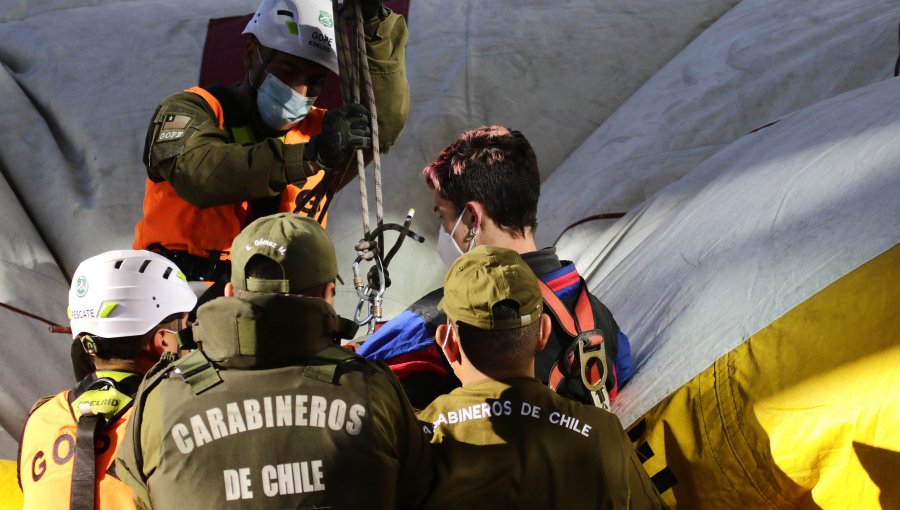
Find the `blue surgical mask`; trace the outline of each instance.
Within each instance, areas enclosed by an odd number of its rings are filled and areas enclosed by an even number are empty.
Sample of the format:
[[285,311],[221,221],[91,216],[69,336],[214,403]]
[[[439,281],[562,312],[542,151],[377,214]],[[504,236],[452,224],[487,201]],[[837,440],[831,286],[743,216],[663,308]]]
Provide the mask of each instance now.
[[257,91],[257,105],[261,118],[267,126],[276,131],[286,131],[304,119],[311,109],[316,98],[302,95],[280,80],[274,75],[268,72]]

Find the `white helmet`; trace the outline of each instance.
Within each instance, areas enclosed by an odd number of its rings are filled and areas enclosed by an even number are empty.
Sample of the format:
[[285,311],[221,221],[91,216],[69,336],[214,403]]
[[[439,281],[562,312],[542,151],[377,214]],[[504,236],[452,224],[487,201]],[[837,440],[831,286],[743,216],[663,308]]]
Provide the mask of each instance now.
[[253,34],[262,45],[274,49],[320,64],[336,74],[338,70],[334,24],[331,0],[263,0],[242,33]]
[[118,250],[104,253],[85,260],[76,269],[69,292],[69,305],[68,312],[73,338],[84,332],[106,338],[115,338],[141,335],[149,331],[170,315],[181,312],[189,312],[195,305],[198,298],[188,285],[183,274],[173,262],[158,254],[141,250]]

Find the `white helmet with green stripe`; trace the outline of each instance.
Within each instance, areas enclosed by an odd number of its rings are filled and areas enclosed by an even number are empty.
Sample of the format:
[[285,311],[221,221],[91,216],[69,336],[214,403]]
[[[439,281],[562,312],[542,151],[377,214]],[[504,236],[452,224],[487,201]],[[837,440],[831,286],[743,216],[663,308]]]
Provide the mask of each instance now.
[[174,263],[162,256],[149,251],[119,250],[104,253],[85,260],[76,269],[69,292],[69,305],[68,312],[73,338],[81,334],[89,334],[105,338],[129,337],[145,334],[170,315],[181,312],[188,312],[195,306],[197,298],[187,283],[183,274]]
[[336,51],[334,20],[332,10],[332,2],[328,0],[262,0],[256,12],[245,27],[243,34],[252,34],[264,46],[320,64],[334,73],[338,73],[338,59]]

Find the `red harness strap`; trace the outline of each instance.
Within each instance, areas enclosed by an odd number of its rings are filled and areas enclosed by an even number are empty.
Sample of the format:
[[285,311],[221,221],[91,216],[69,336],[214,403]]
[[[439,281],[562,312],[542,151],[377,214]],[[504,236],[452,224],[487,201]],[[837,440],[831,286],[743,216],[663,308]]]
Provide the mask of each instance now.
[[595,403],[601,407],[608,407],[609,401],[605,386],[608,372],[604,340],[601,331],[597,329],[585,282],[581,278],[581,287],[576,301],[574,317],[553,290],[542,281],[538,280],[544,301],[548,309],[563,329],[573,340],[563,351],[551,369],[549,376],[549,386],[555,391],[566,378],[580,376],[583,384],[590,392]]

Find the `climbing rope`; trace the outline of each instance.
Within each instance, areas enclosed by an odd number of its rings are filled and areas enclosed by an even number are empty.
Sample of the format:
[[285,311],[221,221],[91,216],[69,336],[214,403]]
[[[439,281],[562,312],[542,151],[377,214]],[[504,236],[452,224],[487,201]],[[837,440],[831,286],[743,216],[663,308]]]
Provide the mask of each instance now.
[[[360,325],[368,324],[370,334],[374,329],[375,324],[382,319],[383,311],[382,306],[384,292],[390,284],[387,268],[390,261],[399,249],[405,238],[409,237],[421,243],[425,239],[409,229],[414,215],[414,209],[409,211],[403,225],[384,223],[382,172],[381,167],[377,110],[366,50],[362,11],[358,1],[346,2],[343,10],[339,9],[338,0],[332,0],[334,12],[340,14],[335,17],[336,38],[338,42],[338,59],[341,76],[341,88],[344,104],[365,102],[370,115],[373,167],[375,212],[376,228],[371,230],[369,204],[364,154],[362,148],[355,151],[360,190],[360,203],[364,238],[355,246],[357,256],[353,264],[353,283],[359,299],[354,316],[355,322]],[[398,232],[398,239],[390,251],[384,256],[384,233],[390,230]],[[360,270],[360,265],[364,260],[373,264],[364,279]],[[352,32],[356,51],[351,53],[350,33]],[[347,23],[348,17],[352,22],[353,30],[348,30]],[[368,302],[368,312],[362,311]]]
[[[365,87],[371,126],[375,195],[375,205],[376,223],[379,228],[383,223],[383,208],[379,132],[377,118],[377,110],[374,97],[374,89],[372,84],[365,44],[365,37],[361,7],[357,1],[354,6],[356,34],[357,56],[360,77]],[[363,150],[357,150],[358,171],[364,174]],[[383,237],[379,236],[379,245],[383,246]]]
[[66,333],[71,334],[71,329],[68,327],[59,325],[51,321],[8,304],[0,302],[0,306],[20,315],[42,322],[48,325],[49,332],[54,333]]

